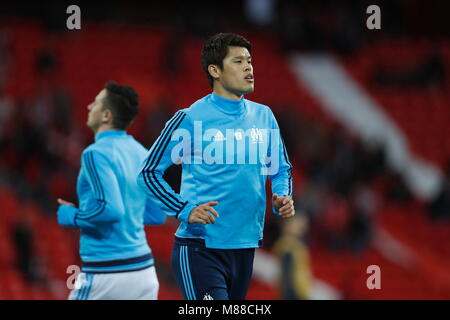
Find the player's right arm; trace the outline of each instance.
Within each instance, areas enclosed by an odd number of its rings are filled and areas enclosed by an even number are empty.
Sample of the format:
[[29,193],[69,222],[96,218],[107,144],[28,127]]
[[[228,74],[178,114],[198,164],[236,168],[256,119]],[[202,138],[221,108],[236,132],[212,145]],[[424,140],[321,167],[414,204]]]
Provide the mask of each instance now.
[[88,208],[81,209],[69,204],[62,204],[60,201],[60,206],[58,210],[58,221],[62,226],[81,227],[95,227],[95,225],[113,223],[119,221],[122,217],[125,211],[123,202],[119,186],[110,157],[97,150],[87,150],[83,152],[81,163],[82,169],[85,173],[86,179],[90,187],[88,192],[92,192],[92,199]]
[[278,165],[276,166],[278,170],[277,170],[268,176],[272,183],[272,205],[274,213],[284,218],[289,218],[295,215],[295,211],[292,191],[293,193],[292,166],[290,162],[284,142],[282,138],[279,126],[272,112],[271,111],[272,125],[272,135],[269,144],[269,148],[270,152],[278,152]]
[[[211,204],[206,204],[198,205],[187,200],[173,190],[163,177],[164,173],[170,165],[191,159],[193,147],[192,143],[193,135],[193,123],[187,114],[183,111],[178,111],[166,124],[162,132],[151,148],[140,172],[137,179],[137,183],[142,187],[145,193],[155,201],[164,213],[187,223],[214,223],[214,218],[209,214],[204,213],[208,211],[217,216]],[[180,136],[180,140],[172,140],[173,133],[181,133],[185,133]]]

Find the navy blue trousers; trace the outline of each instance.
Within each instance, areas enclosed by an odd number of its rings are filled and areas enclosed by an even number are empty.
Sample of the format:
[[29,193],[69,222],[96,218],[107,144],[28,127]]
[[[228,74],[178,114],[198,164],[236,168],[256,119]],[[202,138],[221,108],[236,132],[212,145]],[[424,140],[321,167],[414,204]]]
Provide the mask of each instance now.
[[252,273],[255,248],[245,249],[214,249],[206,248],[203,239],[188,239],[175,237],[174,247],[172,253],[172,267],[177,282],[186,300],[241,300],[245,299]]

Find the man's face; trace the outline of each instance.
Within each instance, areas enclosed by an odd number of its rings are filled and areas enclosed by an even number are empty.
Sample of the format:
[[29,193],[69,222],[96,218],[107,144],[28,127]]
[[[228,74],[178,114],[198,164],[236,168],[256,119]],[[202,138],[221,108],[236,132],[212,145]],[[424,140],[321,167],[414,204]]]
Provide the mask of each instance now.
[[220,72],[219,83],[227,90],[239,96],[243,94],[254,92],[254,87],[253,68],[251,62],[251,56],[247,48],[231,46],[228,49],[228,53],[223,62],[223,68]]
[[103,89],[95,98],[95,100],[90,104],[87,107],[89,111],[88,115],[87,126],[93,130],[95,133],[97,130],[103,122],[104,120],[104,115],[105,111],[103,109],[102,111],[104,98],[106,97],[106,89]]

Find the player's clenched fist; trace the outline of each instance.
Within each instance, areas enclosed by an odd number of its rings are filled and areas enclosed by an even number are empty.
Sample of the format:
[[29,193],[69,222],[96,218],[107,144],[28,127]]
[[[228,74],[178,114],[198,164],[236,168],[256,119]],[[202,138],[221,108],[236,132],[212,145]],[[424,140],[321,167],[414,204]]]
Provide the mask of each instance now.
[[289,218],[295,215],[294,201],[290,198],[292,197],[280,197],[276,194],[273,194],[272,199],[273,207],[280,213],[281,217],[285,218]]
[[213,207],[214,206],[218,204],[218,202],[216,201],[211,201],[206,203],[202,204],[199,205],[190,212],[190,217],[189,215],[188,223],[200,223],[205,225],[206,224],[215,223],[215,218],[214,220],[213,214],[216,218],[220,217]]

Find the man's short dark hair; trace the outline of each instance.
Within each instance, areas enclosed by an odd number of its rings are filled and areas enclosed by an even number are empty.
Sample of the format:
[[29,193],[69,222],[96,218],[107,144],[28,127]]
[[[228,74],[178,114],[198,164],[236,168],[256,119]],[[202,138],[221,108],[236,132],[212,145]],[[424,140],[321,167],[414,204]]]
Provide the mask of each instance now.
[[230,33],[219,33],[208,39],[204,45],[202,49],[201,55],[201,59],[202,67],[207,76],[211,88],[213,88],[213,83],[214,79],[210,74],[208,70],[208,65],[217,65],[221,69],[223,69],[223,61],[227,54],[230,46],[242,47],[246,48],[251,53],[252,48],[251,44],[248,40],[241,36],[236,34]]
[[106,96],[103,102],[103,110],[107,109],[111,110],[113,117],[113,122],[112,124],[115,129],[124,130],[128,128],[132,121],[138,113],[138,95],[134,89],[128,86],[120,85],[114,81],[110,81],[105,84],[105,88],[107,92]]

